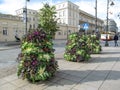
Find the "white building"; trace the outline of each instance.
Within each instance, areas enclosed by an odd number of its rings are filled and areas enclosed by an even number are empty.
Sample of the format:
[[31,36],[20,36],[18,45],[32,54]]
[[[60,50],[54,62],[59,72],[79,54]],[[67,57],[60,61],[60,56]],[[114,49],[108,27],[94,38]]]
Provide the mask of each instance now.
[[[67,1],[54,5],[56,6],[56,10],[57,14],[56,13],[57,18],[59,18],[58,24],[60,28],[60,32],[59,30],[56,34],[56,37],[54,38],[59,39],[66,39],[68,35],[69,34],[74,32],[78,32],[78,26],[79,24],[80,26],[79,30],[81,28],[83,28],[83,24],[86,23],[90,24],[89,25],[88,32],[90,33],[95,30],[95,21],[96,17],[86,12],[79,9],[79,8],[80,7],[75,4],[69,1]],[[104,22],[104,21],[98,18],[97,19],[97,27],[99,31],[102,31],[103,30]]]
[[57,14],[56,15],[58,19],[59,17],[58,23],[60,28],[59,29],[61,30],[56,33],[56,38],[59,39],[64,39],[68,37],[66,36],[70,33],[75,32],[79,29],[77,29],[79,22],[79,6],[78,6],[75,4],[68,1],[61,3],[55,5]]
[[[32,29],[36,29],[38,26],[38,20],[37,16],[38,12],[35,10],[27,9],[27,27],[29,31],[30,27]],[[18,10],[16,10],[17,17],[18,16],[23,17],[23,20],[25,24],[25,14],[24,10],[26,9],[22,8]]]

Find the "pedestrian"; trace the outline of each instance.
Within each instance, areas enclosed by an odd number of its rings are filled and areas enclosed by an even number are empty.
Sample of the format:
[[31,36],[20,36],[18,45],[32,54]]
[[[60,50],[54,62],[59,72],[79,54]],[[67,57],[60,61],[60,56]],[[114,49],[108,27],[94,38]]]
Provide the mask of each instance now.
[[118,39],[118,35],[116,34],[115,33],[114,40],[115,46],[118,46],[118,42],[117,44]]

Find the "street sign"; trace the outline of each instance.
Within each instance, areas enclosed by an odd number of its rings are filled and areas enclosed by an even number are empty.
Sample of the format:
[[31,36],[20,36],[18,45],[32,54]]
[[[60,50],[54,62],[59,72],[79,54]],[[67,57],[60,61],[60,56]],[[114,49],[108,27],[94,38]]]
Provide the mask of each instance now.
[[89,26],[89,24],[88,23],[84,23],[83,26],[83,27],[84,30],[88,30]]

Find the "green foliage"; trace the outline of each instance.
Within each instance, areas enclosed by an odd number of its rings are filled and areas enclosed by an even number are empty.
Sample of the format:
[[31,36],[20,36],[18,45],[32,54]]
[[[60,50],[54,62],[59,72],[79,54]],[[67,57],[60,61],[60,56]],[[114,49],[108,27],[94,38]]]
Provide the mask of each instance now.
[[97,37],[95,36],[97,35],[81,35],[78,33],[73,33],[69,35],[68,38],[68,39],[65,49],[66,50],[64,54],[64,58],[69,61],[70,61],[78,62],[88,60],[90,59],[90,54],[97,53],[97,54],[101,52],[101,48],[100,43]]
[[24,80],[25,78],[34,83],[34,82],[42,80],[46,80],[54,75],[58,67],[57,62],[55,60],[54,56],[54,52],[52,40],[49,35],[48,35],[42,30],[35,30],[30,32],[22,39],[21,48],[21,52],[18,57],[19,62],[18,69],[18,73],[17,71],[18,76],[21,76]]
[[40,8],[39,15],[39,26],[43,28],[46,33],[54,36],[56,31],[58,31],[57,20],[55,14],[56,14],[55,10],[55,6],[51,6],[48,4],[44,4],[44,6],[41,10]]
[[88,45],[88,46],[91,50],[91,53],[94,54],[99,54],[101,51],[102,50],[101,47],[99,39],[95,36],[97,35],[89,35],[89,37],[87,41]]
[[86,41],[87,41],[88,37],[87,35],[81,35],[78,33],[72,33],[74,34],[70,34],[68,37],[68,40],[66,46],[66,50],[64,54],[64,58],[69,61],[78,62],[88,60],[90,59],[90,48],[89,50],[88,45]]

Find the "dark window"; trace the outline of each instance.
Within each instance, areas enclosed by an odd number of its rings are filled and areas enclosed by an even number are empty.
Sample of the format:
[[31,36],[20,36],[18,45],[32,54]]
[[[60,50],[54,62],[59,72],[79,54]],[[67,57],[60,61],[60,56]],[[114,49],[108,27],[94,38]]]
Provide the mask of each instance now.
[[33,24],[33,28],[35,28],[35,24]]
[[3,35],[7,35],[7,28],[5,26],[3,29]]
[[58,35],[61,35],[61,32],[58,32]]
[[33,21],[35,21],[35,18],[33,18]]
[[29,27],[31,30],[32,26],[31,23]]

